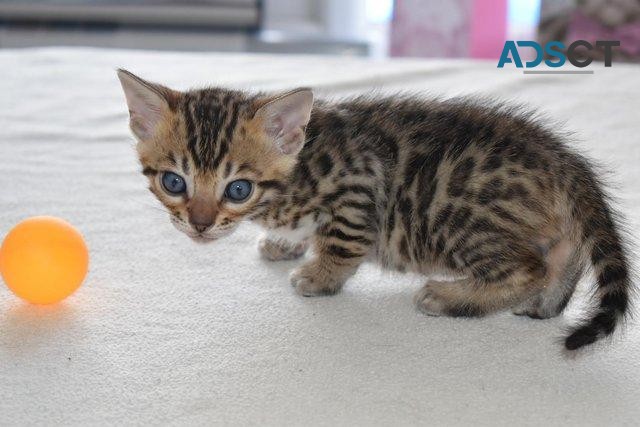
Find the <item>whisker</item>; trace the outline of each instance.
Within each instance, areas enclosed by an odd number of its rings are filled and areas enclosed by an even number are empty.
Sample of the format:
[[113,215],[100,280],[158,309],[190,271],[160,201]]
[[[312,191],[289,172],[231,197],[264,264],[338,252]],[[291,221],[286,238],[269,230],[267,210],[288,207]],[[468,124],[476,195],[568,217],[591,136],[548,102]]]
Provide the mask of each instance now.
[[132,198],[125,198],[126,201],[130,202],[134,202],[145,207],[153,209],[154,211],[158,211],[164,213],[164,214],[173,215],[167,208],[161,205],[153,204],[146,201],[141,200]]

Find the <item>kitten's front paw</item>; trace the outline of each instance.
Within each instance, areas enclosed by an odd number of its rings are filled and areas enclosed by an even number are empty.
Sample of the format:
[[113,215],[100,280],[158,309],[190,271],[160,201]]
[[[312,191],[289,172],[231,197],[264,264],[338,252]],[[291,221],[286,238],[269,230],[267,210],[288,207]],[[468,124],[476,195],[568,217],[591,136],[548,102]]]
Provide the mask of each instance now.
[[307,249],[308,244],[304,241],[297,244],[291,244],[282,240],[274,240],[267,237],[264,237],[259,240],[258,248],[263,259],[270,261],[280,261],[297,259],[303,256]]
[[329,275],[314,264],[306,264],[292,272],[290,278],[291,284],[295,289],[297,293],[305,297],[333,295],[339,291],[343,285],[343,281],[337,280]]

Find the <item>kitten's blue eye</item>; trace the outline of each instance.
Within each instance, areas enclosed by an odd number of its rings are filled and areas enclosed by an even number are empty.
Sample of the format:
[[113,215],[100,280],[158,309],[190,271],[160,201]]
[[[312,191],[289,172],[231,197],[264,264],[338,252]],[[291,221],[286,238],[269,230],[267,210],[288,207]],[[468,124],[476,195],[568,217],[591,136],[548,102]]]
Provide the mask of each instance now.
[[252,189],[252,184],[249,180],[239,179],[241,180],[236,180],[229,183],[225,190],[225,197],[230,200],[236,202],[240,202],[246,199],[251,195]]
[[186,192],[186,183],[184,179],[180,176],[172,172],[164,172],[161,179],[163,188],[171,195],[178,195]]

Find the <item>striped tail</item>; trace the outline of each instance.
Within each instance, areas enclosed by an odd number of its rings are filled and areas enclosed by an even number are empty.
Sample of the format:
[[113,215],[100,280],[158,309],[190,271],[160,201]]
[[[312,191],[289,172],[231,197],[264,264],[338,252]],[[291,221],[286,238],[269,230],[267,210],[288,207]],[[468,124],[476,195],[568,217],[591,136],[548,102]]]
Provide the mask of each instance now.
[[612,213],[598,184],[596,184],[594,193],[578,202],[587,218],[582,220],[584,254],[590,259],[597,282],[597,289],[595,296],[599,300],[594,312],[590,314],[590,318],[572,329],[565,340],[565,347],[569,350],[575,350],[590,344],[613,333],[618,322],[622,319],[629,309],[629,296],[631,288],[629,269],[628,263],[620,236]]

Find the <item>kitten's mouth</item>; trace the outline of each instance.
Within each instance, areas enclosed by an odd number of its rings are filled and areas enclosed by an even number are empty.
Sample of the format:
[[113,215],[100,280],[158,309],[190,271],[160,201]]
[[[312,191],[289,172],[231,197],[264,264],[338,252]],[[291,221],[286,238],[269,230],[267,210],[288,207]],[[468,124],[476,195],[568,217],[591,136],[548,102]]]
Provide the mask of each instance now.
[[219,230],[213,233],[207,233],[203,234],[201,233],[185,233],[195,242],[201,244],[209,243],[219,239],[228,235],[233,231],[233,228],[230,228],[226,230]]
[[199,244],[203,244],[212,242],[216,240],[217,240],[217,238],[203,235],[189,235],[190,239]]

